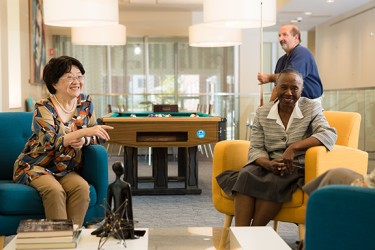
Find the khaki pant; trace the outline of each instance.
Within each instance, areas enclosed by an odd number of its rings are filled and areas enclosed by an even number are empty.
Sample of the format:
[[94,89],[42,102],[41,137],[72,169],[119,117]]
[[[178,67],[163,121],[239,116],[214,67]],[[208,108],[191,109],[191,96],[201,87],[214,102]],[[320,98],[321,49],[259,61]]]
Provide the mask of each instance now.
[[359,178],[363,178],[363,175],[361,175],[357,173],[350,169],[342,168],[335,168],[337,169],[332,169],[327,171],[310,182],[303,186],[303,190],[310,196],[312,192],[321,187],[329,185],[351,185],[353,181],[354,181]]
[[74,172],[71,172],[65,176],[56,178],[50,175],[44,175],[34,180],[30,184],[30,186],[34,187],[39,193],[41,195],[45,211],[46,219],[72,219],[73,223],[82,226],[89,204],[89,186],[86,180],[84,180],[81,176]]

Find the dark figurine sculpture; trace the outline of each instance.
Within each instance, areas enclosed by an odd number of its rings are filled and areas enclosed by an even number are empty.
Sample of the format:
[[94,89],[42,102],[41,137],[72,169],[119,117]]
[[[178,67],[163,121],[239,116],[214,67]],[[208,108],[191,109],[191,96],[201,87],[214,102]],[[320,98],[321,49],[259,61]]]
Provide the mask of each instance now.
[[[134,224],[133,217],[132,202],[132,198],[131,187],[129,183],[124,181],[120,178],[124,171],[124,167],[122,162],[116,161],[112,166],[113,171],[116,175],[116,180],[108,186],[108,202],[111,206],[113,200],[114,210],[122,209],[121,213],[123,219],[131,228],[131,230],[129,229],[126,234],[126,238],[134,239]],[[120,207],[123,205],[123,208]]]
[[113,170],[116,175],[116,180],[108,186],[108,199],[106,211],[106,216],[104,224],[90,234],[100,236],[103,241],[102,246],[106,241],[108,237],[112,236],[123,241],[126,239],[133,239],[138,238],[134,233],[134,225],[132,205],[132,197],[131,188],[130,184],[124,181],[120,178],[124,171],[124,167],[121,161],[116,161],[112,166]]

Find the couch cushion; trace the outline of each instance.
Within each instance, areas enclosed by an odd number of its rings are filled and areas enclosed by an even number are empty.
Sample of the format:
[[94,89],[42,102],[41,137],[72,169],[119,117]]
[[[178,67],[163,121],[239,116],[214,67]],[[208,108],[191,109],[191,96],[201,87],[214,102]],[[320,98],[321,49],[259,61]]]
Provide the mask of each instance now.
[[29,186],[22,184],[14,183],[11,181],[0,181],[0,201],[4,201],[0,203],[0,214],[5,215],[15,215],[38,214],[44,214],[44,210],[41,198],[38,192],[33,188]]
[[[34,188],[27,185],[15,183],[11,181],[0,181],[0,201],[7,201],[5,202],[0,202],[0,215],[9,215],[44,214],[44,210],[41,198],[38,193]],[[95,188],[90,184],[90,202],[89,207],[94,206],[97,202],[97,194]],[[27,206],[24,205],[27,204]]]

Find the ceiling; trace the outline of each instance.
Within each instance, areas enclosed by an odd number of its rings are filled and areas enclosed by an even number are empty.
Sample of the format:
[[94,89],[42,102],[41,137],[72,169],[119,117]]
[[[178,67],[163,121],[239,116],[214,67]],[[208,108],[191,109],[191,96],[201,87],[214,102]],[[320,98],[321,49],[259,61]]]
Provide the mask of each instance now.
[[[333,18],[374,0],[331,0],[333,3],[327,3],[327,0],[277,0],[277,25],[267,28],[267,30],[277,30],[281,25],[289,23],[294,20],[299,28],[306,31],[313,29],[317,25],[327,21]],[[120,11],[144,10],[151,11],[203,11],[203,0],[119,0]],[[310,12],[310,15],[306,15],[305,12]]]

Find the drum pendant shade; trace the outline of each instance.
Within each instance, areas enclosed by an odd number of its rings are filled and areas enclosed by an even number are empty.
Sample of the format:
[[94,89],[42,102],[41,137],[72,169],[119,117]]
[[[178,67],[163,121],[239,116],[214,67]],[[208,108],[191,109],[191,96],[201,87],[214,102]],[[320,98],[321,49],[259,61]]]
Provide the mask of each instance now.
[[89,26],[109,24],[119,24],[119,9],[118,0],[44,0],[43,3],[44,23],[51,26],[70,27]]
[[239,28],[243,29],[261,27],[261,19],[263,27],[271,26],[276,24],[276,0],[204,0],[203,5],[203,13],[204,23],[218,27]]
[[126,45],[126,27],[123,25],[117,24],[115,25],[102,25],[98,26],[78,27],[71,27],[71,34],[72,44],[79,45]]
[[217,27],[213,27],[202,23],[200,24],[193,25],[189,27],[189,45],[195,47],[225,47],[239,45],[242,43],[242,30],[240,29],[223,28]]

